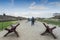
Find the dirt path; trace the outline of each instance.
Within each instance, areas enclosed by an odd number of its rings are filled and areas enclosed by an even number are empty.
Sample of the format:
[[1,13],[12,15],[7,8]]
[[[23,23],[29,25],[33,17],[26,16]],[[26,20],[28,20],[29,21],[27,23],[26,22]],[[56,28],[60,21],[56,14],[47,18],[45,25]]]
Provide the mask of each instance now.
[[[44,25],[41,23],[40,22],[35,22],[35,25],[34,26],[31,26],[31,23],[30,22],[28,22],[25,20],[25,21],[19,21],[20,24],[20,26],[17,27],[17,30],[20,36],[20,37],[16,37],[16,35],[14,33],[9,34],[7,37],[3,37],[4,34],[6,34],[7,31],[4,30],[4,31],[2,31],[0,32],[0,40],[59,40],[60,39],[59,35],[60,36],[59,33],[57,33],[57,32],[60,32],[60,31],[57,31],[57,29],[54,30],[54,34],[59,38],[55,39],[51,35],[44,35],[44,36],[40,35],[41,33],[45,31],[45,28]],[[56,30],[57,32],[55,32]],[[59,29],[60,30],[60,29]],[[57,34],[56,33],[57,33]]]

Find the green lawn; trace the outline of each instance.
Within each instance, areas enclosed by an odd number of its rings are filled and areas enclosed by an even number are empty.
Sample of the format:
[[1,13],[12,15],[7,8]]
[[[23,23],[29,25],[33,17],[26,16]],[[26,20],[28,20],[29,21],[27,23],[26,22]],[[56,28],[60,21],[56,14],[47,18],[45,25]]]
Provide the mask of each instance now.
[[0,30],[4,29],[5,28],[14,23],[16,23],[16,21],[10,21],[6,22],[0,22]]
[[41,22],[45,22],[49,24],[57,25],[60,26],[60,21],[56,21],[50,20],[38,20]]

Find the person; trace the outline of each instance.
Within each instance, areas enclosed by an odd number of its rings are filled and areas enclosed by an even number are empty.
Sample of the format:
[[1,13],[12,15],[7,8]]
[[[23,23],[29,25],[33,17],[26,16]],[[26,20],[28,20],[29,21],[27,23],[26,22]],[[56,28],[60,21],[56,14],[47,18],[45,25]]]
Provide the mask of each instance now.
[[31,25],[34,25],[35,21],[34,17],[32,17],[31,20]]
[[28,21],[30,21],[30,18],[28,18]]

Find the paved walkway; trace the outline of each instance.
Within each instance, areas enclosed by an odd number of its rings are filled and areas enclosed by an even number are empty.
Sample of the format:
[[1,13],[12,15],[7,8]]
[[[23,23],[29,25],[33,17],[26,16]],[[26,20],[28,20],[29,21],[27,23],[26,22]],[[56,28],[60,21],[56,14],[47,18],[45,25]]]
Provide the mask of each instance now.
[[[17,36],[13,33],[9,34],[7,37],[3,37],[4,33],[5,35],[7,31],[4,30],[0,32],[0,40],[60,40],[60,28],[55,28],[57,29],[53,30],[53,33],[59,38],[55,39],[49,34],[50,35],[43,35],[45,36],[39,35],[45,31],[45,29],[44,25],[40,22],[35,22],[35,25],[33,26],[31,26],[31,23],[26,21],[27,20],[24,21],[18,21],[20,22],[20,26],[17,27],[17,30],[20,36],[21,37],[15,37]],[[58,31],[57,32],[57,30],[58,30]]]

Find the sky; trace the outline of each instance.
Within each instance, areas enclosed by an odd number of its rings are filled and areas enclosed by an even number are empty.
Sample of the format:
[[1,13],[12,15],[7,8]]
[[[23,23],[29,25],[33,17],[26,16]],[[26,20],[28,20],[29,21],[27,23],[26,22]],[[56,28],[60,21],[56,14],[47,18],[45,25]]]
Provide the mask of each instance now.
[[1,16],[4,12],[6,15],[18,16],[29,17],[33,17],[31,16],[35,17],[39,17],[46,18],[53,17],[53,13],[60,13],[60,0],[0,0],[0,14]]

